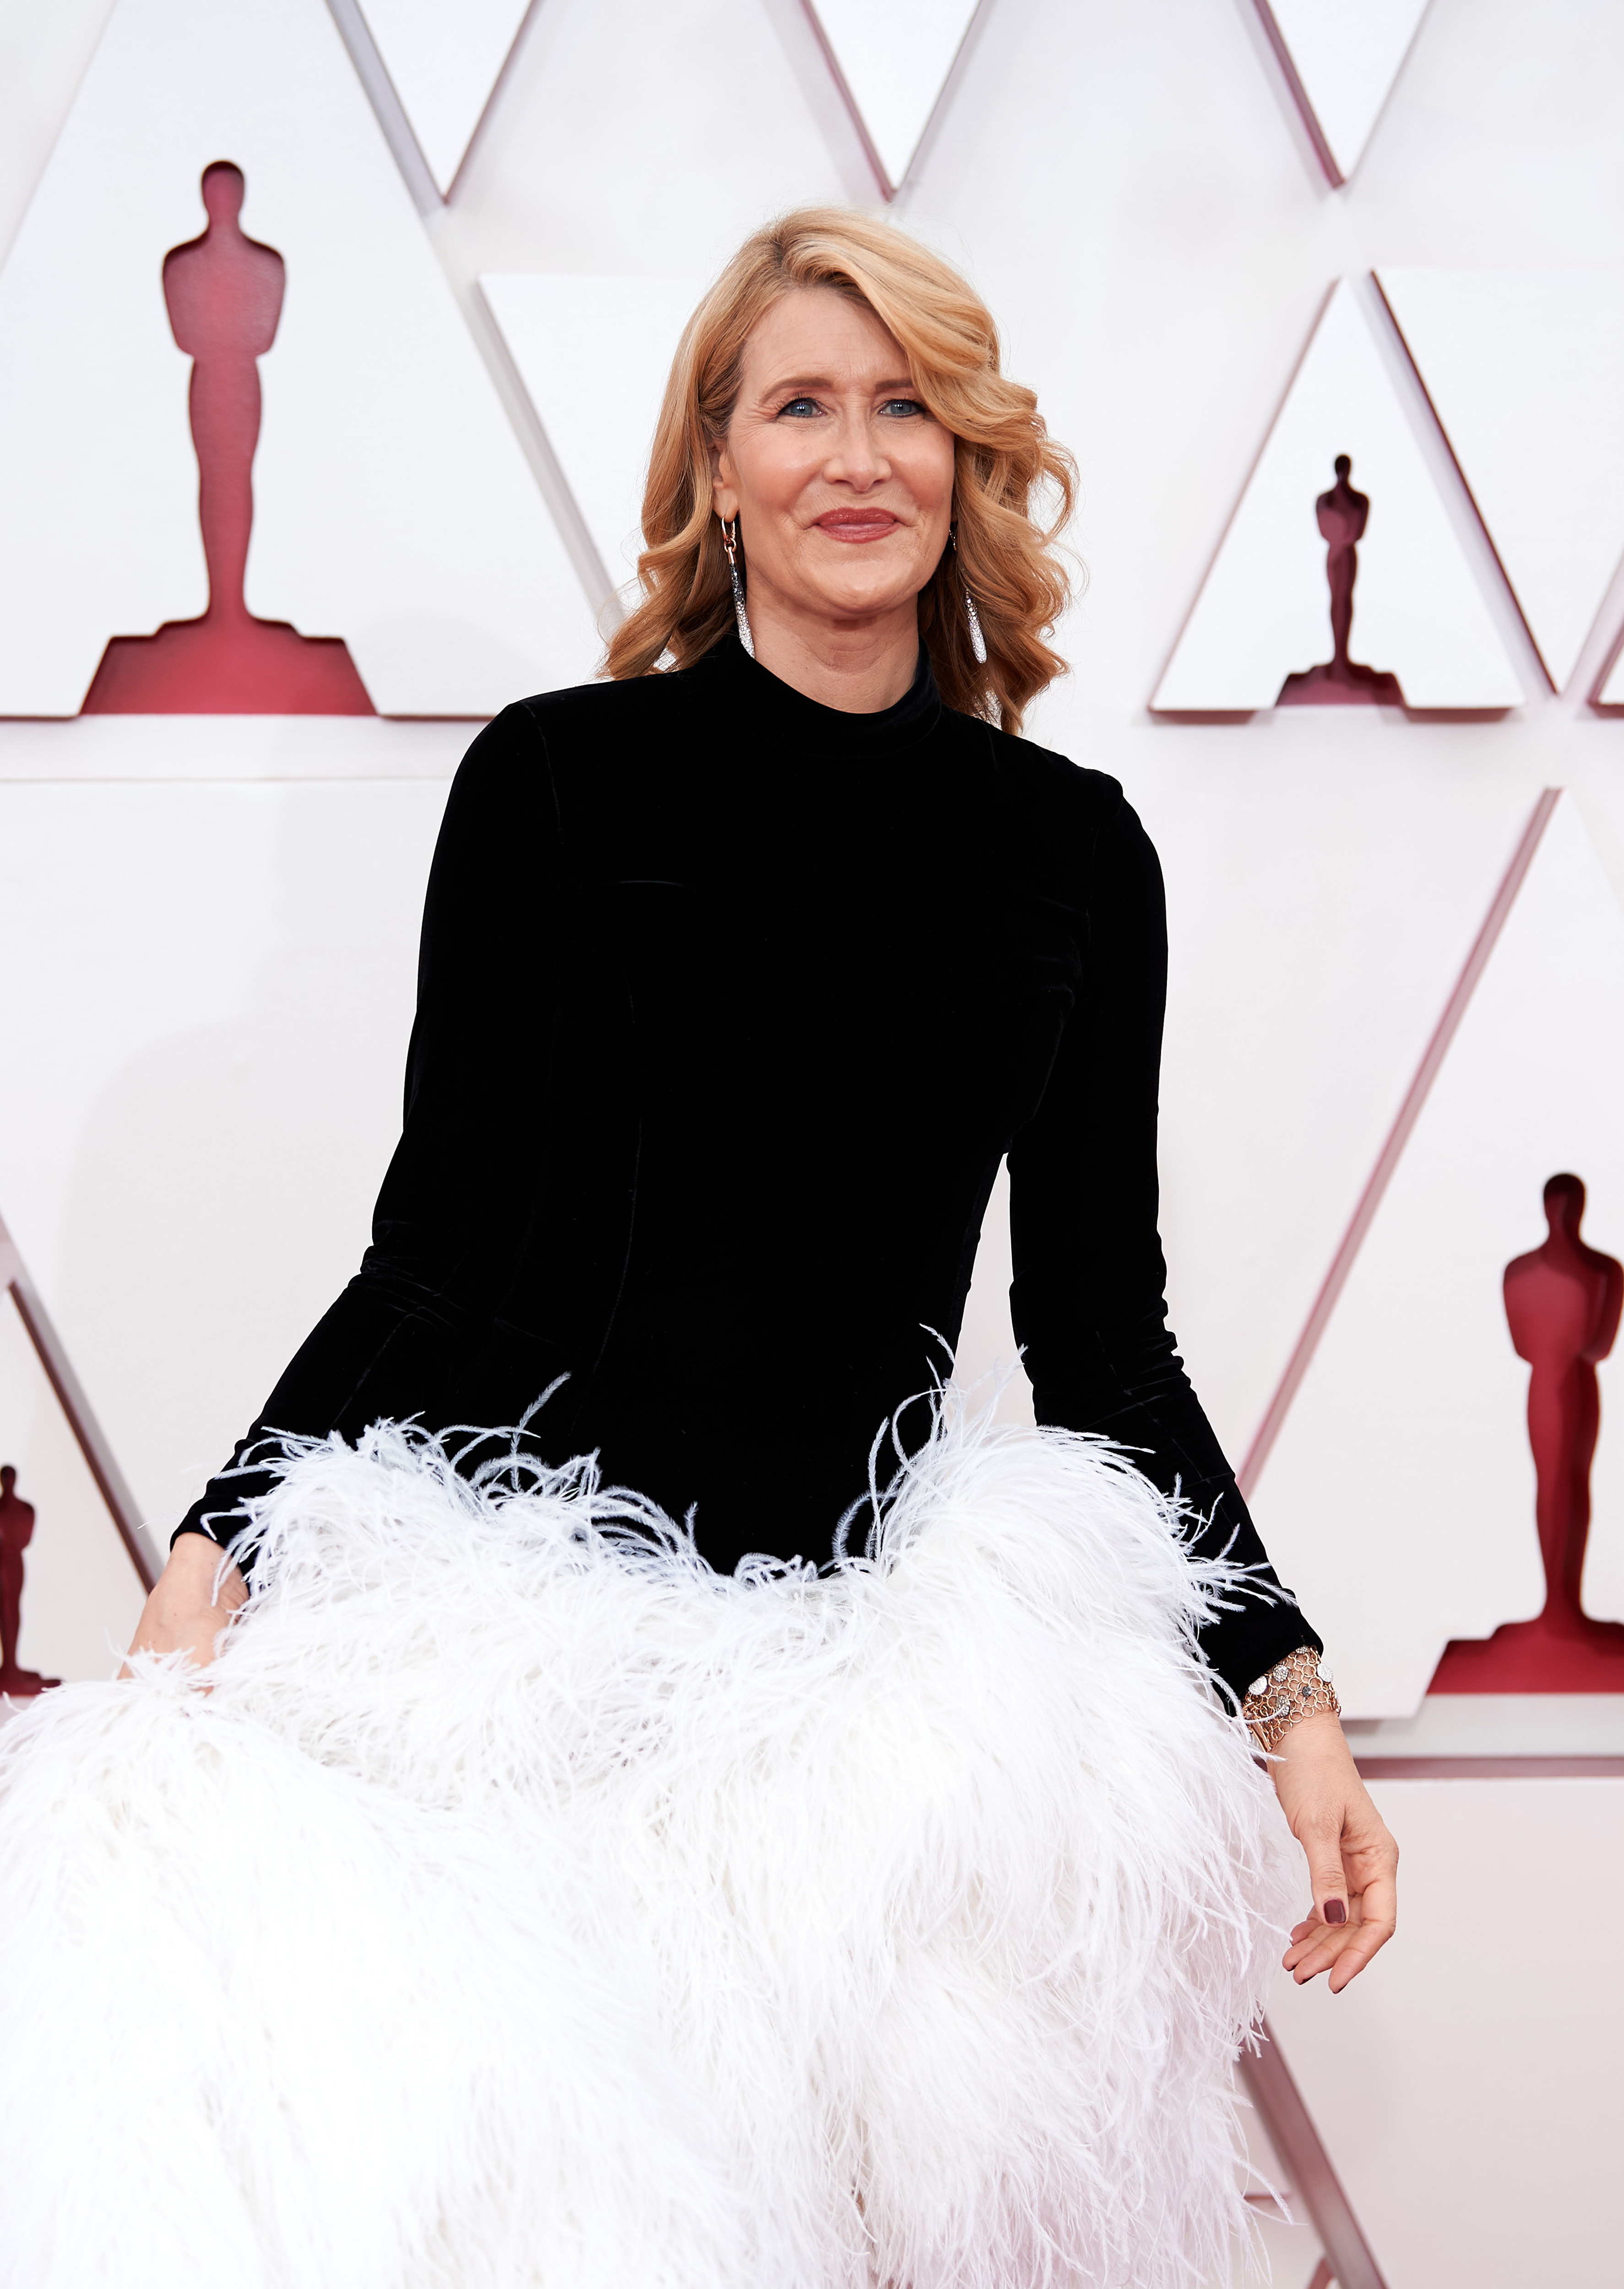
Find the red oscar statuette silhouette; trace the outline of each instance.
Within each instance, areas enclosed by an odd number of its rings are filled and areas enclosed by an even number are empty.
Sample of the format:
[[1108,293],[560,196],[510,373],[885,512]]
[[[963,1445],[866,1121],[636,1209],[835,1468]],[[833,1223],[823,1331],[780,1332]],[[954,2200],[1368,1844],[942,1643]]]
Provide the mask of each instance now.
[[34,1533],[35,1508],[15,1494],[16,1470],[9,1464],[0,1467],[0,1695],[19,1697],[34,1695],[60,1681],[20,1667],[17,1659],[24,1571],[24,1552]]
[[1403,694],[1396,676],[1352,661],[1349,655],[1353,612],[1353,593],[1357,573],[1357,546],[1367,526],[1371,501],[1350,485],[1351,459],[1343,453],[1334,459],[1335,486],[1316,498],[1318,529],[1328,545],[1326,563],[1333,650],[1332,659],[1286,677],[1276,705],[1381,704],[1404,706]]
[[1601,1424],[1596,1366],[1613,1348],[1624,1307],[1624,1266],[1580,1239],[1586,1190],[1578,1177],[1564,1173],[1551,1177],[1543,1192],[1549,1236],[1540,1248],[1512,1261],[1504,1275],[1505,1308],[1515,1349],[1531,1366],[1527,1419],[1537,1475],[1537,1526],[1548,1589],[1543,1610],[1533,1621],[1503,1625],[1487,1640],[1453,1641],[1447,1647],[1429,1690],[1436,1692],[1624,1692],[1624,1625],[1596,1621],[1582,1612],[1580,1591],[1590,1516],[1590,1472]]
[[83,706],[83,713],[212,713],[369,714],[375,712],[342,640],[301,636],[289,623],[256,619],[245,609],[244,576],[253,512],[252,469],[260,427],[261,396],[257,362],[274,344],[284,299],[286,269],[281,254],[244,236],[238,220],[246,187],[239,168],[221,161],[204,170],[201,190],[209,224],[200,237],[171,250],[163,265],[164,292],[174,339],[193,362],[189,390],[190,423],[199,466],[199,514],[209,580],[209,607],[199,619],[166,623],[150,636],[119,636],[109,642]]

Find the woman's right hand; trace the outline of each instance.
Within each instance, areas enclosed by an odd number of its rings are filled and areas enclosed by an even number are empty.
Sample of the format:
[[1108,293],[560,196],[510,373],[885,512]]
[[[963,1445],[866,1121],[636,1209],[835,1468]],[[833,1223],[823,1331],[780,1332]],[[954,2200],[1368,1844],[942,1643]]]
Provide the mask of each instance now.
[[220,1635],[247,1599],[247,1586],[236,1566],[224,1560],[220,1547],[206,1535],[190,1531],[179,1536],[160,1577],[146,1600],[130,1652],[187,1653],[201,1669],[213,1662]]

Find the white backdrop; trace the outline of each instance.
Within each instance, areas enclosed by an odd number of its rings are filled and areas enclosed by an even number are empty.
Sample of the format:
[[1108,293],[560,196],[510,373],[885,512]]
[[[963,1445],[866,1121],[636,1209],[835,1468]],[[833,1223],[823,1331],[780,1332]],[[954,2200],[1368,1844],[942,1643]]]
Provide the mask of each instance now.
[[[1589,706],[1624,628],[1624,483],[1616,403],[1623,14],[1604,0],[1373,0],[1276,11],[1332,44],[1299,57],[1348,183],[1326,178],[1252,0],[870,0],[893,45],[862,57],[796,0],[548,0],[475,11],[476,57],[452,0],[0,0],[0,1200],[142,1503],[164,1527],[249,1418],[292,1345],[353,1268],[396,1120],[417,907],[447,777],[468,728],[452,722],[73,718],[101,643],[201,607],[184,364],[168,339],[158,266],[201,223],[196,182],[212,158],[236,158],[249,175],[244,226],[286,258],[284,334],[267,361],[250,602],[311,633],[341,634],[386,716],[454,717],[591,671],[682,283],[708,275],[766,214],[808,199],[884,203],[869,154],[927,124],[891,211],[960,262],[987,293],[1012,366],[1078,454],[1084,499],[1073,544],[1089,570],[1062,639],[1075,672],[1036,711],[1033,735],[1124,780],[1163,851],[1172,906],[1172,998],[1163,1090],[1172,1320],[1232,1456],[1248,1449],[1540,790],[1564,786],[1562,849],[1591,851],[1583,909],[1564,914],[1575,1003],[1612,1021],[1616,906],[1624,892],[1624,724]],[[1597,1028],[1542,1062],[1537,964],[1486,982],[1264,1475],[1256,1506],[1371,1718],[1412,1710],[1428,1646],[1528,1610],[1533,1524],[1494,1290],[1503,1262],[1540,1237],[1540,1185],[1570,1162],[1590,1190],[1588,1236],[1624,1256],[1617,1054]],[[1526,2248],[1492,2221],[1526,2194],[1515,2123],[1492,2114],[1405,2175],[1421,2131],[1383,2094],[1406,2080],[1407,2021],[1318,1996],[1284,2024],[1317,2105],[1363,2108],[1359,2180],[1401,2189],[1377,2204],[1379,2253],[1390,2283],[1522,2286]],[[0,1440],[39,1508],[24,1657],[71,1676],[97,1673],[139,1602],[129,1570],[13,1330],[0,1340]],[[1406,720],[1372,708],[1241,713],[1328,649],[1312,497],[1339,450],[1372,496],[1354,654],[1458,716]],[[1439,1243],[1470,1247],[1428,1358],[1434,1448],[1476,1441],[1469,1509],[1394,1433],[1393,1353],[1439,1196],[1466,1220]],[[1452,1986],[1452,1883],[1481,1874],[1488,1799],[1412,1792],[1429,1888],[1404,1945],[1463,2014],[1481,2006]],[[1552,2149],[1594,2118],[1584,2059],[1541,2025],[1555,2002],[1528,1962],[1496,1958],[1505,2038]],[[1624,1418],[1606,1398],[1590,1586],[1617,1611],[1624,1575]],[[1542,2205],[1545,2270],[1578,2285],[1604,2278],[1595,2217],[1566,2193]],[[1526,1862],[1567,1817],[1531,1781],[1498,1790],[1492,1824],[1500,1859]],[[999,1229],[990,1224],[966,1335],[967,1365],[1008,1352]],[[1539,1120],[1515,1170],[1472,1089],[1537,1089]],[[864,133],[840,92],[878,68],[892,109]],[[1349,312],[1365,355],[1314,353]],[[933,114],[911,77],[953,58]]]

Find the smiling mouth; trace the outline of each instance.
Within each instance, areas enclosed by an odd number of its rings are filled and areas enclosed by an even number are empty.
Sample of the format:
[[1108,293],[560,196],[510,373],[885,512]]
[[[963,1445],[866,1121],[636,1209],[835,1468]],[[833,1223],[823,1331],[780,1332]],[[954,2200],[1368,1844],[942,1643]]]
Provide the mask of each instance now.
[[876,539],[900,526],[900,520],[890,512],[880,509],[832,511],[814,521],[817,527],[832,538],[844,542],[862,542]]

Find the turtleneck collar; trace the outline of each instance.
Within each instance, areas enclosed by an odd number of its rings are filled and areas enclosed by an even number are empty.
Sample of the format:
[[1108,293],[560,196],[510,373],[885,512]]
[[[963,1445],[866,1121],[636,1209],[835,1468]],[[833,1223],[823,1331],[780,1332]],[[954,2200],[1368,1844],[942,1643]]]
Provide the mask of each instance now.
[[827,706],[800,693],[749,657],[732,629],[688,672],[714,678],[718,687],[716,704],[780,745],[803,750],[857,755],[892,753],[917,744],[934,730],[943,711],[925,646],[921,642],[914,681],[902,699],[877,713],[853,713]]

